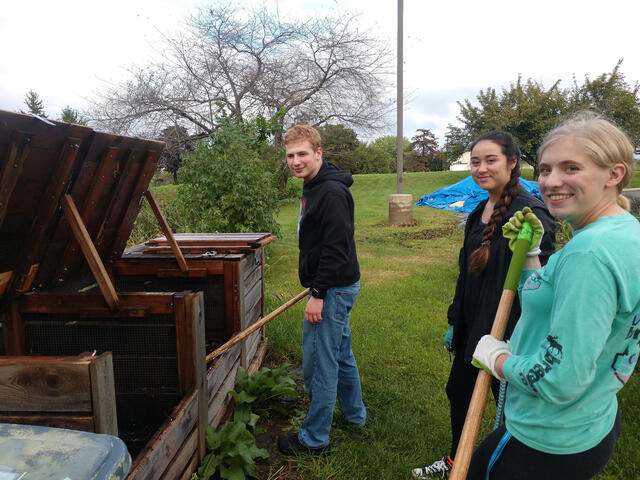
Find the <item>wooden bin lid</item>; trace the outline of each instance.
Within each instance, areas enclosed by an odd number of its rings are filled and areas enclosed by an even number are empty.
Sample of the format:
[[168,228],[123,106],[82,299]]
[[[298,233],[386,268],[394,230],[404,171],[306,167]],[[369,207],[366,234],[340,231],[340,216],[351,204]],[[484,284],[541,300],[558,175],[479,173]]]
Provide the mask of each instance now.
[[147,188],[155,170],[158,158],[164,147],[163,142],[97,132],[88,127],[49,120],[0,110],[0,292],[9,285],[14,287],[10,295],[30,287],[42,288],[57,287],[77,275],[89,272],[84,257],[60,208],[60,200],[66,194],[70,195],[78,210],[101,259],[107,269],[122,255],[140,207],[141,197]]
[[[186,254],[198,254],[213,250],[224,252],[241,252],[260,249],[270,242],[277,238],[269,233],[179,233],[174,235],[177,243],[182,251]],[[159,237],[150,240],[145,243],[144,253],[158,253],[162,254],[170,252],[170,248],[169,243],[166,237]]]

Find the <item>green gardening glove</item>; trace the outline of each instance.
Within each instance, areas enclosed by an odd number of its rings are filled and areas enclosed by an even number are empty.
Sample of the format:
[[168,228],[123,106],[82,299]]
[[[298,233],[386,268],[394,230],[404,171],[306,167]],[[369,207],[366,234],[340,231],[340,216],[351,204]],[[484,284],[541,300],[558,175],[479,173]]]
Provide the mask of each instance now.
[[449,352],[453,352],[452,345],[453,336],[453,332],[454,328],[453,325],[449,325],[448,329],[443,339],[443,343],[446,348]]
[[504,237],[509,240],[509,248],[513,251],[515,247],[515,243],[523,223],[526,222],[532,226],[533,234],[531,242],[531,246],[526,256],[538,256],[541,252],[540,245],[544,233],[544,229],[542,224],[532,211],[530,207],[526,206],[520,211],[516,211],[506,224],[503,225],[502,229]]

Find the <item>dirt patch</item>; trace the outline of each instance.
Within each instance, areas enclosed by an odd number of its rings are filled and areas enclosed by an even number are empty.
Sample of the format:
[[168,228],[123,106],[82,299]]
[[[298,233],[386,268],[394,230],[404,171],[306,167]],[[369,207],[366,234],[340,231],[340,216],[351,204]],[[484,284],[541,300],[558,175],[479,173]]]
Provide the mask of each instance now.
[[257,461],[256,466],[261,480],[298,480],[302,478],[300,473],[297,469],[295,459],[281,454],[277,448],[277,440],[279,436],[292,434],[298,431],[296,415],[300,415],[308,409],[308,401],[304,389],[301,369],[295,368],[288,374],[296,381],[296,390],[299,394],[297,398],[279,401],[269,408],[268,416],[263,416],[259,419],[257,427],[258,432],[255,436],[256,444],[259,448],[265,448],[270,454],[268,458]]
[[426,240],[450,237],[457,234],[458,228],[455,224],[442,227],[431,228],[415,231],[403,231],[393,232],[393,237],[399,239],[400,241],[413,240]]

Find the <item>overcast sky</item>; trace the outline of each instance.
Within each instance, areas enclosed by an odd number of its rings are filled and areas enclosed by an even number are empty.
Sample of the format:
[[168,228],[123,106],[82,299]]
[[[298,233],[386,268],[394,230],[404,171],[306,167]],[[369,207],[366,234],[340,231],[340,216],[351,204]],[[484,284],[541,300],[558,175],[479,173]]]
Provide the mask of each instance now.
[[[429,128],[442,140],[448,123],[456,124],[457,100],[474,99],[481,89],[506,87],[520,76],[543,82],[547,87],[560,78],[564,87],[571,86],[573,74],[581,84],[585,75],[593,77],[612,70],[619,58],[623,58],[622,71],[630,85],[640,80],[639,2],[631,0],[542,0],[530,1],[404,0],[404,95],[411,100],[404,108],[404,135],[412,138],[417,128]],[[182,28],[188,15],[207,3],[200,0],[57,0],[6,0],[0,10],[0,109],[15,111],[24,108],[25,93],[32,89],[42,97],[47,115],[57,119],[65,105],[81,110],[108,83],[117,83],[126,77],[126,65],[146,63],[161,45],[160,33],[170,34]],[[360,25],[371,29],[396,49],[397,0],[245,0],[279,10],[281,15],[319,15],[331,10],[360,12]],[[387,132],[395,135],[395,125]]]

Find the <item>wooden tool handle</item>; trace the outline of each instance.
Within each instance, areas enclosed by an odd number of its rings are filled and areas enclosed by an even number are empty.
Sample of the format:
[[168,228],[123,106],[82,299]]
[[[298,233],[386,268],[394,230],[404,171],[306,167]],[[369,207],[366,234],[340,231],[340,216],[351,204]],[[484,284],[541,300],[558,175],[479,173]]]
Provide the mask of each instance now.
[[267,315],[238,334],[206,356],[206,361],[207,363],[211,361],[219,355],[241,341],[252,333],[260,328],[301,299],[305,297],[309,294],[309,287]]
[[[482,369],[479,371],[455,457],[451,473],[450,480],[462,480],[466,478],[485,408],[488,394],[493,377]],[[499,340],[503,339],[508,322],[512,305],[516,294],[518,279],[522,271],[525,259],[531,244],[530,225],[526,221],[523,225],[524,234],[516,240],[513,254],[510,262],[503,290],[491,330],[491,335]],[[524,229],[524,224],[530,226]],[[523,235],[527,234],[528,238]]]

